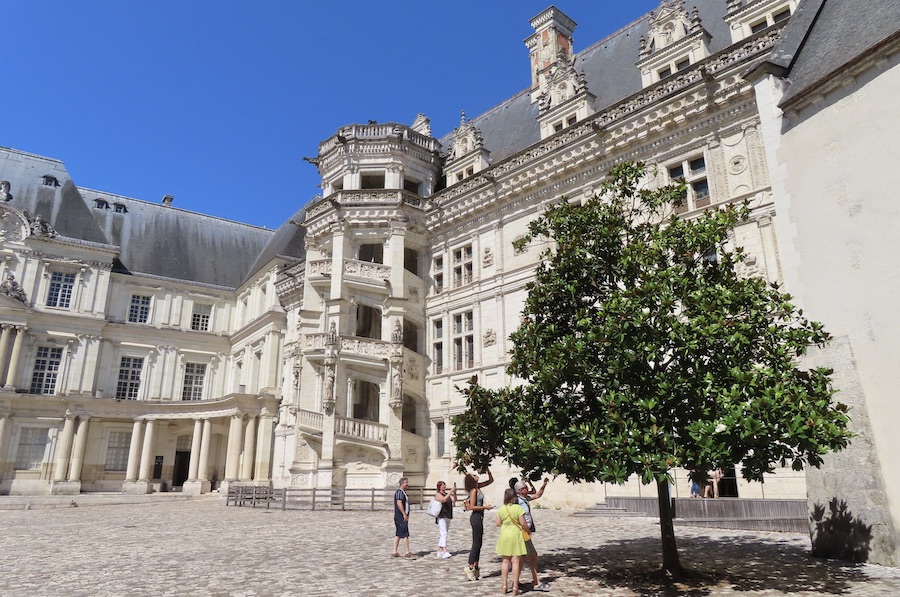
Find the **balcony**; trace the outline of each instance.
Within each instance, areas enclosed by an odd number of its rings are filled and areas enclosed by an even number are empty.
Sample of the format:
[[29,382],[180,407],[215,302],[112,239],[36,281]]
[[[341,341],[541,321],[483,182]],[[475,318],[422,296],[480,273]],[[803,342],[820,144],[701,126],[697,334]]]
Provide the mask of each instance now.
[[345,259],[343,265],[343,276],[345,281],[362,283],[366,286],[376,285],[381,288],[385,288],[385,282],[389,282],[391,275],[391,267],[378,263],[349,259]]
[[388,425],[357,419],[335,416],[335,435],[336,437],[378,444],[387,444]]

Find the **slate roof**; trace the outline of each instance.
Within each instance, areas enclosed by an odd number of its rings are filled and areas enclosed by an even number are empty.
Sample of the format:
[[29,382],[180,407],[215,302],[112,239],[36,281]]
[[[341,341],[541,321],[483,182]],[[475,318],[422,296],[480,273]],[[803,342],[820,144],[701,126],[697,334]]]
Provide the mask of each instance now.
[[[578,53],[575,68],[584,72],[588,90],[596,96],[595,111],[600,112],[643,89],[640,70],[636,65],[640,57],[640,36],[648,37],[650,18],[649,13]],[[538,113],[537,105],[530,102],[530,85],[526,89],[470,121],[481,131],[485,148],[491,152],[491,161],[496,163],[540,141],[540,133],[537,121]],[[684,5],[689,15],[696,5],[703,27],[711,37],[709,44],[712,55],[732,45],[729,27],[723,18],[726,13],[726,0],[688,0]],[[576,5],[569,14],[576,22],[580,19],[603,18],[602,11],[598,8],[590,14],[583,14],[582,5]],[[451,147],[453,136],[452,132],[441,139],[442,146]],[[522,52],[523,67],[527,65],[528,55],[523,43]],[[572,37],[579,39],[577,26]]]
[[265,247],[247,271],[244,281],[255,274],[273,259],[278,258],[298,261],[304,259],[306,254],[305,247],[305,228],[299,225],[306,219],[306,207],[299,210],[276,230]]
[[786,28],[785,35],[776,48],[773,60],[780,66],[785,66],[790,81],[780,105],[784,107],[807,93],[823,82],[840,73],[842,69],[858,60],[871,50],[900,34],[900,0],[803,0]]
[[[76,186],[61,161],[7,148],[0,148],[0,180],[8,180],[13,198],[7,205],[28,212],[29,216],[42,215],[61,236],[119,247],[119,256],[113,270],[122,273],[145,274],[227,288],[237,288],[251,272],[251,267],[263,267],[263,257],[282,255],[293,257],[302,256],[303,240],[281,231],[290,225],[274,231],[176,208]],[[44,176],[54,176],[59,186],[45,186]],[[96,199],[107,201],[110,209],[97,209]],[[115,204],[123,205],[125,212],[116,213]]]
[[[274,231],[168,206],[80,187],[81,196],[98,225],[110,242],[120,247],[119,262],[114,270],[124,273],[147,274],[236,289],[243,282],[250,267],[272,238]],[[103,199],[109,203],[111,209],[96,209],[96,199]],[[126,213],[117,213],[114,208],[116,203],[124,206]]]

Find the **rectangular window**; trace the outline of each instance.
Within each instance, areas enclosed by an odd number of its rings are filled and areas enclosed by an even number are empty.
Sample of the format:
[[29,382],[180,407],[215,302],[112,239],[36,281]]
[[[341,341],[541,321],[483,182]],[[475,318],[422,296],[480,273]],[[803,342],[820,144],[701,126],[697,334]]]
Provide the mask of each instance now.
[[454,287],[459,287],[471,283],[473,276],[473,252],[472,245],[467,245],[454,251],[453,255],[454,267]]
[[436,257],[433,261],[433,269],[434,291],[436,294],[442,292],[444,287],[444,282],[443,257]]
[[773,16],[773,21],[776,23],[783,21],[791,16],[790,8],[787,8],[782,11],[778,13]]
[[672,70],[670,66],[665,68],[658,71],[658,75],[660,80],[670,76],[672,74]]
[[184,382],[182,396],[182,400],[187,401],[194,401],[202,399],[204,381],[206,369],[206,364],[190,363],[186,363],[185,367]]
[[750,25],[751,33],[755,34],[768,27],[768,22],[764,19],[756,23]]
[[669,179],[673,182],[684,179],[688,186],[687,199],[684,205],[675,209],[676,213],[682,213],[708,206],[711,202],[709,183],[706,175],[707,171],[707,166],[703,155],[686,158],[682,162],[668,166]]
[[70,306],[75,280],[75,274],[71,273],[52,272],[50,282],[47,300],[47,307],[69,308]]
[[442,373],[444,364],[443,324],[443,320],[438,319],[433,321],[433,332],[434,336],[433,347],[433,356],[434,372],[438,374]]
[[144,360],[142,357],[128,357],[126,356],[121,358],[116,391],[116,399],[135,400],[138,398],[140,383],[140,377]]
[[414,275],[418,276],[419,254],[415,249],[409,248],[404,248],[404,269]]
[[209,331],[209,326],[211,311],[211,305],[198,304],[194,304],[191,321],[191,329],[197,331]]
[[105,469],[107,471],[126,471],[131,440],[131,432],[110,432],[107,450]]
[[446,434],[445,425],[442,421],[436,424],[436,455],[440,457],[444,456],[446,451]]
[[577,117],[575,116],[569,116],[566,122],[566,126],[570,126],[574,125],[577,121]]
[[150,300],[151,296],[133,295],[132,294],[128,317],[128,323],[147,323],[149,318]]
[[43,427],[28,427],[20,429],[19,436],[19,440],[16,457],[15,468],[21,470],[40,470],[43,462],[46,449],[49,439],[49,428]]
[[705,173],[706,171],[705,158],[704,160],[703,156],[689,160],[689,165],[691,176]]
[[35,394],[53,394],[55,391],[55,387],[61,362],[62,352],[62,348],[42,347],[38,347],[36,356],[34,369],[31,382],[30,393]]
[[677,63],[676,66],[676,71],[682,71],[686,69],[690,66],[690,59],[686,58]]
[[456,370],[465,369],[474,367],[474,320],[472,310],[454,315],[454,366]]

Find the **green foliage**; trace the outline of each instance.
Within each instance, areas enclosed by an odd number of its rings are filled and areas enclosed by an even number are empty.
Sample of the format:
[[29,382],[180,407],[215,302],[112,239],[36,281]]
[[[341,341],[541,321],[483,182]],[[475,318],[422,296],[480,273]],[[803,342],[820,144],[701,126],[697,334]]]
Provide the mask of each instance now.
[[799,470],[806,465],[819,466],[823,454],[846,446],[850,438],[846,406],[832,401],[831,372],[824,369],[800,370],[797,359],[811,346],[827,344],[831,336],[818,323],[807,320],[778,287],[758,278],[739,277],[735,270],[743,260],[742,250],[729,248],[729,232],[750,216],[747,204],[711,209],[692,219],[678,218],[672,211],[686,196],[683,184],[650,191],[639,187],[645,170],[641,164],[628,163],[615,167],[598,196],[582,204],[560,200],[530,224],[527,237],[517,242],[520,247],[543,237],[551,240],[529,288],[521,326],[511,337],[514,346],[508,372],[524,381],[520,386],[491,391],[473,382],[463,389],[469,409],[453,419],[458,467],[485,468],[494,457],[501,457],[528,473],[565,474],[570,480],[622,483],[633,474],[646,483],[666,479],[672,467],[693,465],[702,471],[741,462],[744,477],[757,481],[777,463]]

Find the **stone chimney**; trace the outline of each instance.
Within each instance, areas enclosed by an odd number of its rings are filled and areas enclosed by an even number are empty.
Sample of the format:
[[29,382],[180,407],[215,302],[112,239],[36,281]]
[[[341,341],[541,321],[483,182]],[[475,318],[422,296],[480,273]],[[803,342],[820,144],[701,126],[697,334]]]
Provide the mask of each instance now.
[[172,203],[174,199],[175,198],[171,195],[165,195],[162,199],[162,204],[167,207],[171,206]]
[[572,32],[576,26],[575,22],[553,5],[530,20],[535,33],[524,41],[529,51],[532,79],[532,101],[536,101],[547,74],[556,64],[558,60],[563,59],[570,64],[574,57]]

